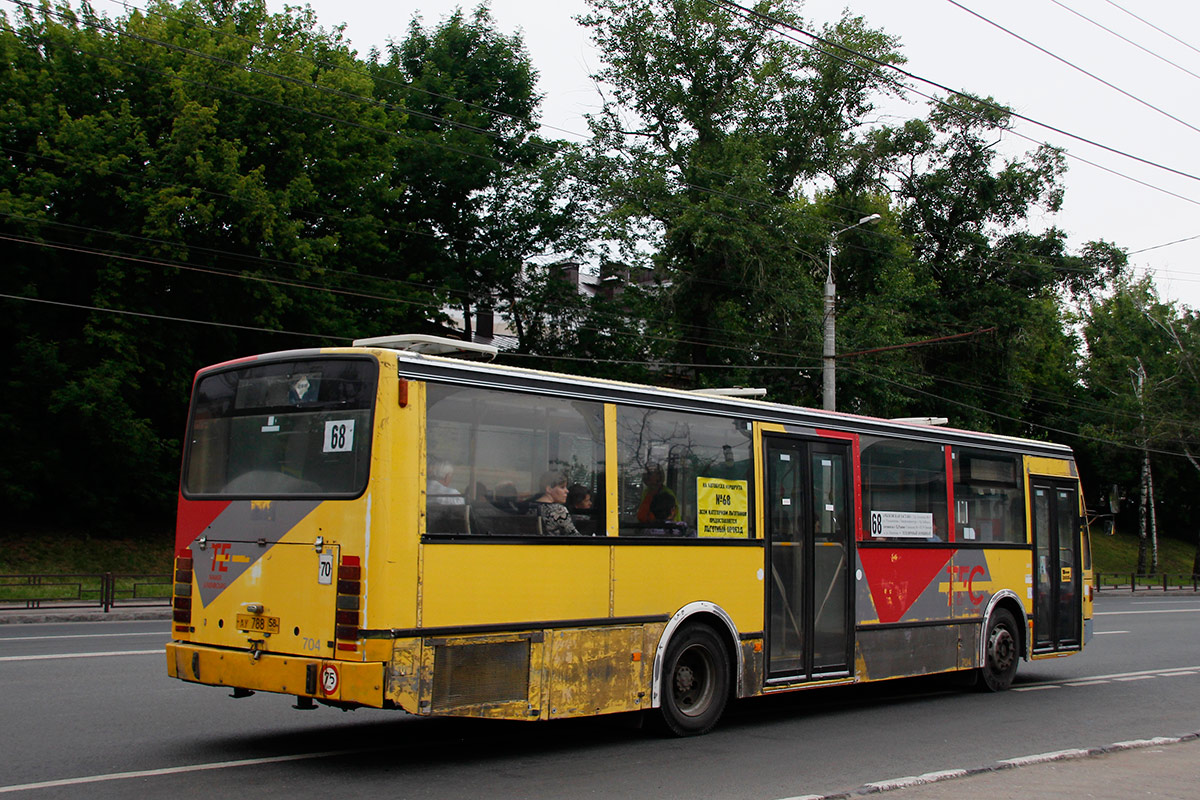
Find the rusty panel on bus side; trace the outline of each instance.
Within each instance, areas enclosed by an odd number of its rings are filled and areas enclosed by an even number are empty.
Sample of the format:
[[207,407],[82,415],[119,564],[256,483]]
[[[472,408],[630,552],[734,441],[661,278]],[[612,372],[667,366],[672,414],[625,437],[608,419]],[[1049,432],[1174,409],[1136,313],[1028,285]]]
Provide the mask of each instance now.
[[642,626],[613,628],[591,628],[553,631],[547,634],[549,683],[549,717],[554,718],[580,716],[628,711],[649,707],[648,672],[652,660],[644,657],[644,632]]
[[671,614],[691,602],[704,601],[715,603],[730,615],[739,632],[759,632],[763,631],[764,553],[760,547],[734,546],[733,547],[680,545],[617,547],[615,553],[614,596],[614,617]]
[[423,544],[423,567],[421,583],[421,626],[426,627],[445,627],[502,624],[537,626],[546,622],[598,619],[609,617],[609,548],[602,546],[559,544],[494,545],[482,543],[476,544]]
[[545,718],[543,684],[545,645],[541,632],[519,634],[501,634],[486,636],[427,638],[421,641],[417,713],[523,720]]
[[861,680],[872,680],[936,673],[960,669],[970,665],[979,628],[976,624],[870,628],[859,629],[856,671]]

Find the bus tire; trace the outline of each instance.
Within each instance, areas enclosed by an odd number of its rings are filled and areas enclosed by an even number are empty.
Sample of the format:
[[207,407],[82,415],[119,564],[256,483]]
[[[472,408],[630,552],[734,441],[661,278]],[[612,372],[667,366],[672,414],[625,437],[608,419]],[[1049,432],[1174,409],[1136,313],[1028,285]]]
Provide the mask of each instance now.
[[978,671],[979,680],[977,685],[981,691],[998,692],[1008,689],[1012,683],[1018,668],[1020,657],[1020,639],[1016,621],[1011,612],[1003,608],[997,608],[990,617],[986,629],[984,647],[984,660]]
[[691,625],[679,632],[671,641],[665,653],[661,693],[660,713],[662,721],[668,731],[677,736],[691,736],[705,734],[714,727],[722,714],[728,700],[730,685],[730,669],[728,656],[717,634],[709,627],[702,625]]

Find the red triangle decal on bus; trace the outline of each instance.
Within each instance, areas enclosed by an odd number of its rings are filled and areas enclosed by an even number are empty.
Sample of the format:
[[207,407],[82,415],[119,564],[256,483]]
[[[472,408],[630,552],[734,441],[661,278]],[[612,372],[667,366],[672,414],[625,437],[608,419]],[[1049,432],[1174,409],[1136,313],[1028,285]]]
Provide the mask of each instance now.
[[888,549],[860,548],[858,553],[873,601],[881,623],[891,623],[899,621],[948,564],[954,551],[950,549]]
[[176,555],[186,555],[189,544],[206,530],[219,515],[230,505],[232,501],[189,501],[180,494],[178,501],[176,536]]

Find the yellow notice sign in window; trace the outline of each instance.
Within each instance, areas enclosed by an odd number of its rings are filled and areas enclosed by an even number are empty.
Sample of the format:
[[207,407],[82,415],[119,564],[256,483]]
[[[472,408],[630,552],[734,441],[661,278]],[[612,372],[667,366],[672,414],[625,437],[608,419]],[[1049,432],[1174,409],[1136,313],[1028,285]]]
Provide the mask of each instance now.
[[747,538],[749,534],[748,513],[748,481],[697,477],[697,495],[698,537]]
[[1072,569],[1069,567],[1062,567],[1061,570],[1061,582],[1065,583],[1069,583],[1072,579]]

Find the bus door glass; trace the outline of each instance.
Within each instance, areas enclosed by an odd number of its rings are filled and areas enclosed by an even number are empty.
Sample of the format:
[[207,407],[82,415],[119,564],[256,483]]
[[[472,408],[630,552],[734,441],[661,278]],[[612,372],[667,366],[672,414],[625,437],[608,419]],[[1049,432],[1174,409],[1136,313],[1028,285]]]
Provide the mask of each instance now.
[[1034,624],[1035,650],[1042,651],[1076,648],[1080,646],[1081,604],[1081,570],[1079,544],[1078,495],[1074,485],[1060,482],[1035,480],[1033,488],[1033,518],[1035,573]]
[[768,673],[774,679],[807,679],[848,674],[851,613],[848,590],[851,526],[849,495],[849,445],[771,437],[766,440],[768,546]]

